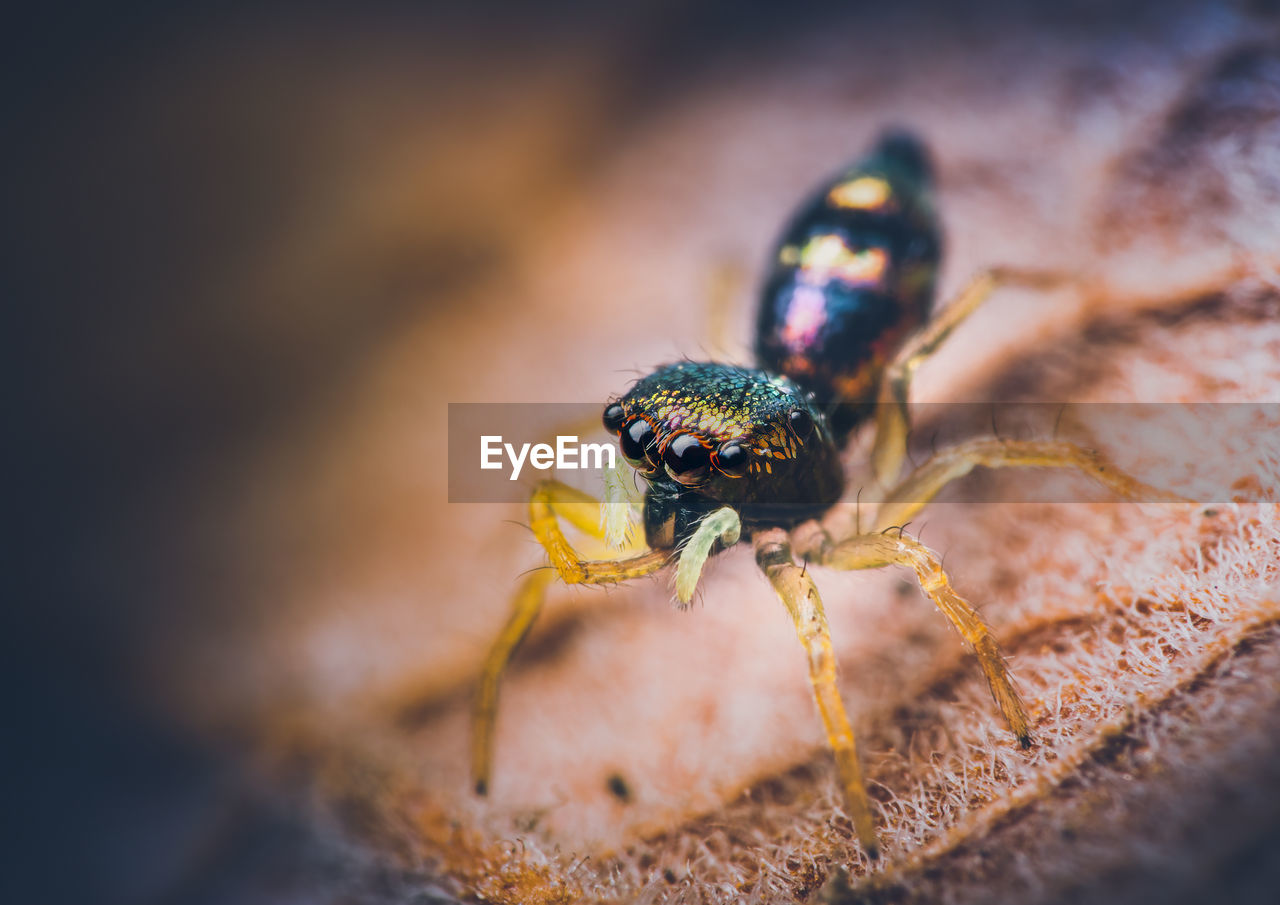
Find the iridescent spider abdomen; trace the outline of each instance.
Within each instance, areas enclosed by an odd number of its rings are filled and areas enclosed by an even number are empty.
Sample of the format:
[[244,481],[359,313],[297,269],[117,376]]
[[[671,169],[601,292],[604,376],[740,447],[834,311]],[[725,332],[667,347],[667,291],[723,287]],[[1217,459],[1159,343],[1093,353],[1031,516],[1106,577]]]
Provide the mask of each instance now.
[[832,416],[837,435],[843,436],[859,421],[875,397],[880,375],[906,337],[923,324],[931,310],[942,243],[932,198],[933,177],[927,150],[913,136],[893,131],[883,136],[870,153],[817,191],[800,209],[783,233],[761,296],[755,339],[756,361],[769,371],[786,375],[812,392],[822,406],[844,403]]

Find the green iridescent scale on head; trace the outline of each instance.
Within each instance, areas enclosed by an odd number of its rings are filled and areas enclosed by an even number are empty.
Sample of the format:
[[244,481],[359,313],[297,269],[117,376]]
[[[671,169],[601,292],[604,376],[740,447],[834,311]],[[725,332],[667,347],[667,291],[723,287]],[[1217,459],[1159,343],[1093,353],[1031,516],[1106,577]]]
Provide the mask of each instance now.
[[817,416],[799,388],[788,379],[758,370],[714,363],[684,362],[661,368],[638,382],[620,401],[626,414],[645,418],[654,428],[658,448],[662,452],[674,437],[682,433],[692,433],[707,444],[716,445],[732,440],[743,440],[755,454],[769,458],[794,457],[802,441],[789,426],[792,411],[802,410],[812,417]]
[[749,519],[752,507],[780,507],[806,512],[834,503],[842,486],[838,456],[824,417],[801,388],[787,378],[761,370],[716,363],[683,362],[662,367],[637,382],[627,394],[606,409],[605,423],[619,435],[624,455],[651,483],[696,493],[708,501],[746,507]]

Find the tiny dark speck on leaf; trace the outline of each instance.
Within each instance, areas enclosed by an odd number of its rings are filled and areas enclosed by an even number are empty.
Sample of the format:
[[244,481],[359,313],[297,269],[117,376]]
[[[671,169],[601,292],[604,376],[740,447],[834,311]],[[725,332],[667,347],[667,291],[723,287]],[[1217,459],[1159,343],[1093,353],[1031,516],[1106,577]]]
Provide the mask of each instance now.
[[609,792],[620,801],[625,804],[631,801],[632,794],[629,786],[623,777],[619,773],[614,773],[609,775],[606,781],[606,786]]

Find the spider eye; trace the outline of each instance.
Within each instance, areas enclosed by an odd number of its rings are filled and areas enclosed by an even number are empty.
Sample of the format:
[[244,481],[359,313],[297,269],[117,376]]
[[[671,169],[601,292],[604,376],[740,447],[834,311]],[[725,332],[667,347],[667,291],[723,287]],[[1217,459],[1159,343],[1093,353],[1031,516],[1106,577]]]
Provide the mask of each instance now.
[[651,472],[657,467],[652,464],[652,458],[657,456],[653,427],[643,418],[636,418],[620,432],[620,445],[624,456],[633,467],[646,472]]
[[792,429],[796,435],[802,442],[806,440],[812,435],[815,425],[812,416],[806,411],[802,409],[796,409],[791,412],[789,418]]
[[730,441],[720,446],[714,456],[714,464],[718,470],[730,477],[741,477],[745,475],[748,469],[749,453],[739,441]]
[[625,412],[620,403],[612,403],[605,408],[602,419],[603,425],[606,430],[616,435],[620,434],[622,430],[625,418]]
[[671,440],[666,446],[663,459],[668,474],[682,484],[689,485],[700,482],[707,475],[710,463],[710,453],[692,434],[680,434]]

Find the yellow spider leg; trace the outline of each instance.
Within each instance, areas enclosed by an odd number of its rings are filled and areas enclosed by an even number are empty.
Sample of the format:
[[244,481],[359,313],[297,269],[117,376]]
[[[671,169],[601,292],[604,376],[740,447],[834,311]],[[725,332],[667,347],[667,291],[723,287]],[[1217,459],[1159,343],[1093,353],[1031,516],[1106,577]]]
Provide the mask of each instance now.
[[[589,536],[600,538],[605,534],[601,524],[601,503],[586,493],[556,481],[546,481],[535,487],[530,502],[530,519],[535,535],[547,551],[560,577],[568,583],[614,583],[649,574],[663,567],[669,559],[666,551],[653,550],[622,560],[581,560],[560,529],[557,516],[561,516]],[[472,776],[476,793],[487,794],[492,769],[494,732],[500,679],[511,657],[542,609],[548,588],[556,573],[541,568],[527,576],[517,591],[508,620],[491,647],[483,667],[473,709]]]
[[650,573],[666,562],[666,555],[651,551],[629,559],[597,561],[583,560],[565,537],[557,517],[562,517],[585,534],[597,539],[604,539],[605,531],[601,524],[601,503],[589,494],[557,481],[540,482],[533,491],[529,505],[530,526],[535,536],[544,548],[561,579],[568,584],[620,581]]
[[742,294],[747,277],[741,264],[729,261],[723,261],[715,267],[709,278],[706,328],[704,334],[709,339],[704,346],[708,358],[715,361],[736,360],[742,357],[741,343],[734,338],[733,319],[737,307],[734,303]]
[[909,475],[887,494],[885,501],[879,506],[870,530],[876,532],[904,524],[925,505],[948,483],[967,474],[979,465],[991,468],[1022,467],[1044,467],[1076,469],[1126,499],[1145,502],[1188,502],[1185,498],[1140,481],[1118,468],[1099,452],[1072,443],[1053,441],[1006,441],[995,438],[982,438],[966,442],[940,452]]
[[871,459],[874,472],[881,484],[887,486],[899,473],[905,456],[910,424],[908,408],[910,383],[918,366],[938,349],[957,327],[1001,286],[1017,286],[1046,289],[1064,283],[1068,277],[1050,272],[993,267],[980,273],[901,350],[882,378],[877,401],[875,439]]
[[852,729],[837,687],[837,668],[824,609],[818,591],[807,571],[795,566],[787,533],[779,528],[756,533],[754,540],[755,559],[790,614],[798,636],[808,656],[810,680],[831,748],[834,754],[847,809],[860,842],[870,858],[877,858],[879,849],[869,801],[863,780]]
[[913,569],[922,589],[952,623],[976,654],[998,708],[1021,746],[1026,749],[1031,743],[1029,723],[1020,699],[1012,683],[994,635],[977,611],[955,591],[934,552],[915,539],[898,531],[856,536],[836,543],[820,542],[815,549],[807,552],[817,563],[844,570],[861,570],[897,565]]
[[540,569],[529,574],[521,584],[514,598],[510,617],[491,647],[483,667],[473,709],[472,734],[472,777],[476,794],[486,795],[492,770],[494,734],[500,679],[510,658],[527,633],[543,606],[547,589],[555,574],[549,570]]

